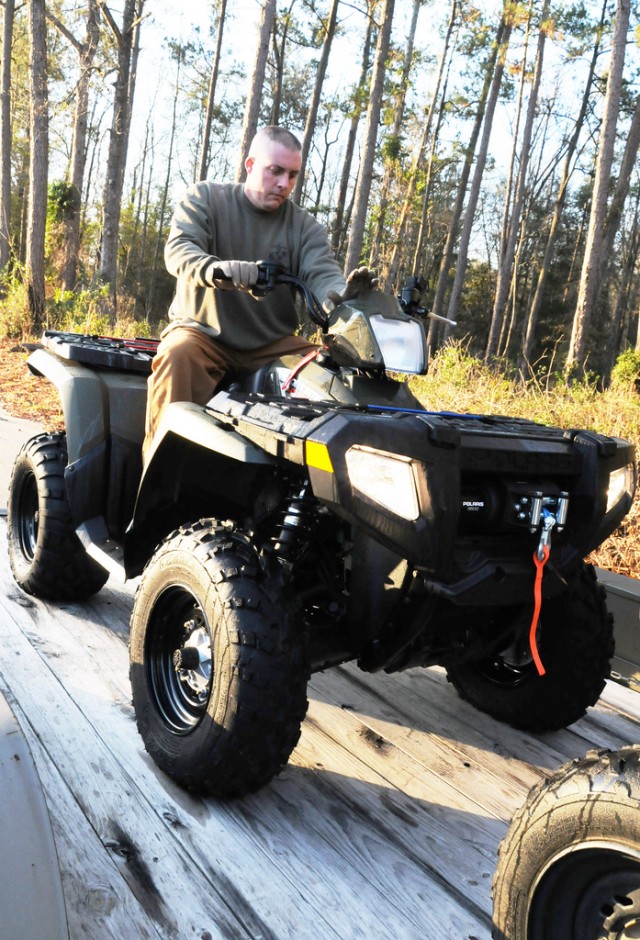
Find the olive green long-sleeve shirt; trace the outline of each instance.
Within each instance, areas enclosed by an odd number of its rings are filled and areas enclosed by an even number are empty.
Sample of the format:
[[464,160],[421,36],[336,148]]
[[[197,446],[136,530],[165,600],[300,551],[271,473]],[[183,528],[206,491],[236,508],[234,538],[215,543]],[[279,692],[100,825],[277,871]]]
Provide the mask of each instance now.
[[246,292],[213,288],[204,284],[203,275],[214,260],[270,261],[279,263],[306,282],[322,303],[330,290],[343,293],[345,281],[328,242],[325,229],[307,212],[288,200],[271,213],[259,209],[245,196],[242,184],[220,184],[204,181],[190,187],[175,209],[165,252],[166,267],[177,279],[175,296],[169,310],[170,328],[183,325],[196,326],[234,349],[255,349],[296,331],[300,323],[290,288],[281,285],[259,301]]

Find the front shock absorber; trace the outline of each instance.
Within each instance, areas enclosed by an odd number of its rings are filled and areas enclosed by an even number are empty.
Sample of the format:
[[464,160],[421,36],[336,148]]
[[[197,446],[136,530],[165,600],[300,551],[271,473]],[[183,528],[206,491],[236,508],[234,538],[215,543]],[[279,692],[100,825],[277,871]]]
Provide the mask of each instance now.
[[299,490],[292,497],[282,513],[277,531],[272,540],[276,554],[282,561],[293,562],[312,538],[315,515],[315,505],[309,494],[310,483],[306,481]]

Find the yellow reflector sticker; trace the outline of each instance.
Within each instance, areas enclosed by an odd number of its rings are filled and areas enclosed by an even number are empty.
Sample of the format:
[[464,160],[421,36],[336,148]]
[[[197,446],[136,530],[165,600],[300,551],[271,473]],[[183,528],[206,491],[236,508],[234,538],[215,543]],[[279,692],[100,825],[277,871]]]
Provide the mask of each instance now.
[[306,440],[306,461],[307,465],[330,473],[334,472],[329,453],[326,445],[322,443]]

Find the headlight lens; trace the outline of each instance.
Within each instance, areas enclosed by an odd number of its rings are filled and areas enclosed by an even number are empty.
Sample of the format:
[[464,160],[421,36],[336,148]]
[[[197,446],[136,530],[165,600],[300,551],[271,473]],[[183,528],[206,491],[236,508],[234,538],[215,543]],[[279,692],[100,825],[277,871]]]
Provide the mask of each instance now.
[[379,313],[371,316],[369,321],[383,356],[385,368],[390,371],[405,373],[419,374],[425,372],[426,362],[426,347],[423,328],[417,320],[406,320],[386,318]]
[[632,496],[635,489],[635,469],[633,464],[627,464],[627,465],[614,471],[610,474],[607,498],[607,504],[606,511],[609,512],[625,495]]
[[350,482],[354,489],[391,512],[409,521],[415,521],[420,515],[419,503],[412,459],[406,457],[395,455],[354,444],[346,453],[346,464]]

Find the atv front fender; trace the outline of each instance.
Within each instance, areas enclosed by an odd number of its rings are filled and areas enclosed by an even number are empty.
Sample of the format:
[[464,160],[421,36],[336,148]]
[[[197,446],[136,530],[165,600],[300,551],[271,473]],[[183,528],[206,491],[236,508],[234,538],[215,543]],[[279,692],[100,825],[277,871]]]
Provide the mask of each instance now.
[[249,502],[248,497],[259,474],[276,463],[274,458],[227,426],[222,425],[201,406],[187,402],[174,402],[167,407],[150,451],[140,484],[132,520],[125,537],[124,555],[127,578],[140,573],[158,543],[173,529],[179,525],[209,516],[223,518],[241,515]]
[[166,409],[149,453],[143,480],[152,468],[166,461],[171,439],[177,437],[184,443],[188,442],[215,454],[246,463],[272,464],[274,459],[245,438],[221,424],[202,407],[190,402],[172,402]]

